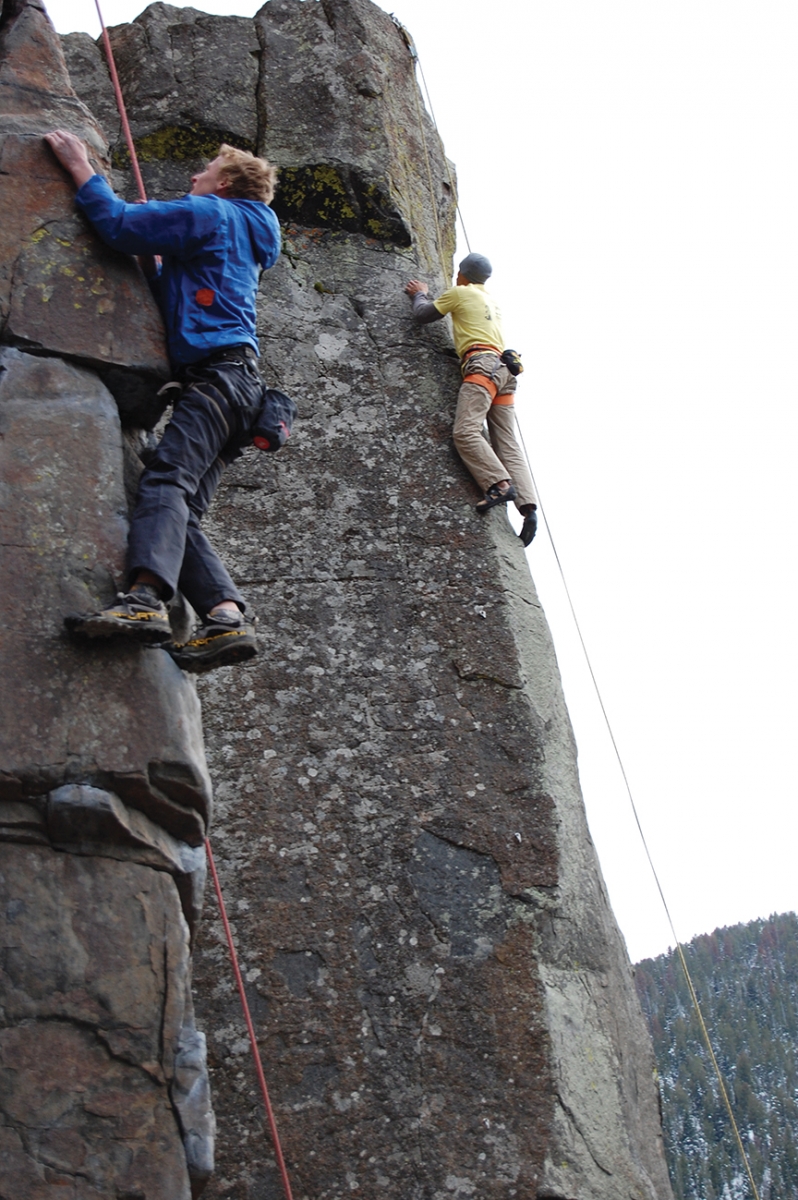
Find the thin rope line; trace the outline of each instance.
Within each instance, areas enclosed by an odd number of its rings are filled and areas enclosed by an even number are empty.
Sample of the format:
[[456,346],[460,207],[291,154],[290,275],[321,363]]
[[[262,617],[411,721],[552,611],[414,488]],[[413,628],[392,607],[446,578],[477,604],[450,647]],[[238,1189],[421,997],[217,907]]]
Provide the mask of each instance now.
[[[527,464],[538,499],[540,509],[587,666],[622,777],[645,853],[671,930],[705,1042],[717,1079],[720,1090],[755,1198],[759,1200],[759,1195],[731,1106],[685,957],[644,833],[623,761],[603,699],[582,632],[562,565],[534,476],[520,423],[515,413],[516,424]],[[399,25],[413,60],[418,64],[434,128],[440,144],[442,154],[448,170],[449,166],[436,120],[429,90],[418,53],[408,32]],[[449,178],[455,197],[456,208],[469,252],[470,245],[450,170]]]
[[455,202],[456,212],[459,219],[468,251],[470,252],[471,248],[465,224],[459,204],[458,191],[452,175],[450,163],[445,150],[433,109],[431,97],[417,49],[413,46],[415,62],[417,62],[423,84],[432,121],[439,143],[441,152],[446,168]]
[[[516,415],[516,423],[527,464],[538,498],[538,503],[558,568],[573,620],[624,783],[644,848],[674,939],[703,1035],[755,1198],[759,1200],[759,1195],[731,1106],[680,942],[647,844],[623,762],[595,675],[534,475],[520,424]],[[209,839],[205,838],[205,847],[247,1027],[276,1157],[287,1200],[293,1199],[253,1024]],[[129,124],[110,42],[99,2],[95,0],[107,59],[123,129],[140,198],[145,203],[147,197]],[[467,247],[470,252],[470,245],[451,173],[436,120],[422,65],[413,41],[402,25],[394,18],[405,39],[412,59],[418,64],[434,128],[440,144]],[[427,170],[441,271],[446,275],[435,193],[418,92],[413,89]]]
[[147,197],[129,124],[123,97],[108,33],[105,24],[100,6],[99,0],[94,0],[101,26],[104,48],[115,93],[117,105],[129,153],[140,200],[146,203]]
[[[276,1160],[283,1184],[286,1200],[293,1200],[290,1183],[264,1073],[256,1035],[252,1020],[219,879],[212,851],[210,840],[205,838],[205,848],[222,921],[248,1033],[256,1072],[265,1108]],[[119,112],[141,201],[146,202],[147,198],[130,129],[110,41],[100,7],[99,0],[94,0],[101,24],[107,60],[114,87]]]
[[219,880],[209,839],[205,839],[205,847],[227,942],[232,965],[238,988],[260,1087],[270,1130],[276,1160],[281,1177],[286,1200],[293,1200],[290,1183],[264,1073],[259,1049],[237,956]]
[[[459,216],[467,246],[470,252],[470,246],[457,199],[457,191],[434,114],[430,96],[416,46],[410,33],[393,13],[391,19],[402,37],[414,66],[418,65],[425,91],[433,127],[438,140],[442,156],[449,179],[449,183],[455,203],[456,211]],[[423,125],[422,113],[419,96],[419,90],[414,76],[414,96],[418,122],[426,163],[431,201],[433,205],[439,256],[444,279],[447,274],[438,219],[436,194],[432,178],[430,160]]]
[[516,412],[515,420],[532,482],[538,497],[538,504],[552,549],[578,637],[619,768],[641,840],[674,940],[703,1036],[718,1083],[722,1099],[730,1120],[736,1142],[742,1158],[755,1199],[759,1200],[759,1195],[749,1162],[733,1112],[726,1087],[711,1043],[709,1033],[687,964],[681,942],[678,938],[665,895],[648,846],[625,768],[585,642],[562,565],[534,476],[520,423]]
[[425,159],[430,192],[430,198],[436,234],[436,239],[441,270],[445,281],[447,275],[437,209],[436,193],[433,182],[430,159],[423,124],[423,120],[418,87],[414,86],[413,91],[416,107],[419,127]]

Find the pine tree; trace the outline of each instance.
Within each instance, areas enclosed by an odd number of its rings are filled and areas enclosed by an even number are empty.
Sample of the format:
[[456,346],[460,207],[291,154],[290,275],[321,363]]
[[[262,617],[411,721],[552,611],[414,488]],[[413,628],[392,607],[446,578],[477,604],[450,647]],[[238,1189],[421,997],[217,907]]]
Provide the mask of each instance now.
[[[683,950],[761,1200],[798,1200],[798,917],[791,913],[719,930],[696,938]],[[657,958],[644,960],[635,968],[638,993],[651,1033],[659,1073],[666,1149],[674,1193],[679,1200],[753,1200],[753,1194],[703,1038],[677,953],[671,951]]]

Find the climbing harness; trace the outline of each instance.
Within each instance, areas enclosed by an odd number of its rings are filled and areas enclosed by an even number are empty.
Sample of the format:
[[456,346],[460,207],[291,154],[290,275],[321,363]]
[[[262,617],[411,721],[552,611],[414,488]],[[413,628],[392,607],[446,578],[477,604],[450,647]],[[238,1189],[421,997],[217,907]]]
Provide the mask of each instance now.
[[[595,692],[643,846],[671,931],[703,1038],[737,1145],[755,1200],[760,1200],[758,1191],[725,1085],[688,967],[682,944],[677,936],[669,908],[644,833],[630,784],[581,629],[562,565],[534,476],[522,431],[516,412],[515,422],[524,456],[538,497],[538,503],[574,624]],[[427,103],[444,160],[448,165],[417,50],[411,36],[396,17],[391,16],[405,42],[413,62],[418,66],[427,97]],[[502,360],[513,375],[518,375],[523,369],[518,352],[508,350]],[[419,123],[424,144],[433,209],[435,197],[417,93],[416,94]],[[457,209],[467,246],[471,250],[458,202]],[[450,174],[455,199],[456,193]],[[441,240],[438,234],[440,252]]]
[[[294,1200],[266,1081],[256,1034],[250,1011],[227,914],[220,883],[209,838],[205,837],[205,849],[227,942],[233,971],[237,984],[244,1017],[247,1028],[256,1072],[268,1121],[276,1163],[279,1171],[286,1200]],[[112,49],[98,0],[94,0],[101,25],[106,56],[115,92],[117,105],[141,202],[146,202],[147,198],[115,65]]]

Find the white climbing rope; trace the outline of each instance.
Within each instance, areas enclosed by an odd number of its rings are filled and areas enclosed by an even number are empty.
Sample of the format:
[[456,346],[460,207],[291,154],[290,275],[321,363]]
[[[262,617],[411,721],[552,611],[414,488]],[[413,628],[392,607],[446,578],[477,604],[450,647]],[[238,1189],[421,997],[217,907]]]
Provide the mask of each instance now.
[[[419,56],[411,35],[395,15],[391,14],[391,18],[406,45],[413,64],[418,67],[426,96],[426,101],[449,181],[449,186],[454,199],[456,212],[459,219],[467,247],[470,253],[471,248],[458,200],[458,195],[456,186],[435,117],[430,95]],[[444,259],[437,207],[436,191],[433,184],[430,160],[424,128],[418,87],[413,90],[419,130],[425,159],[441,266],[444,278],[448,277]]]

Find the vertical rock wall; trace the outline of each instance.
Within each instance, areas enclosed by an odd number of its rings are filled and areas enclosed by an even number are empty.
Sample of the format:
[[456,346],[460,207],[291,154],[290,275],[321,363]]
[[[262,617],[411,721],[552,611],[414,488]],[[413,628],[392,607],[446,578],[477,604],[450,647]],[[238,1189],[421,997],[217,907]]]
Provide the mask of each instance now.
[[[65,634],[64,617],[111,602],[123,577],[126,533],[125,462],[159,412],[155,390],[168,371],[161,322],[143,277],[131,260],[106,250],[75,211],[71,184],[41,139],[57,125],[80,134],[102,171],[109,151],[101,130],[71,87],[60,44],[40,4],[6,0],[0,21],[0,560],[5,600],[0,642],[0,1195],[5,1200],[128,1198],[190,1200],[213,1169],[213,1128],[204,1063],[204,1039],[195,1029],[190,982],[190,942],[199,918],[205,874],[203,840],[212,804],[196,689],[165,655],[130,646],[76,645]],[[119,414],[135,425],[124,438]]]
[[[172,195],[221,137],[260,150],[280,165],[284,254],[262,281],[259,330],[265,375],[298,398],[302,418],[289,449],[274,459],[253,452],[229,471],[207,525],[260,617],[265,655],[250,669],[218,671],[201,683],[209,761],[216,792],[215,841],[296,1194],[318,1200],[353,1195],[442,1200],[454,1197],[558,1197],[568,1200],[669,1197],[650,1049],[585,822],[573,742],[549,635],[520,544],[500,511],[481,522],[473,516],[474,488],[450,447],[458,373],[447,330],[413,327],[402,285],[415,274],[445,286],[453,247],[453,181],[434,131],[420,107],[406,41],[387,15],[366,0],[269,0],[252,22],[155,4],[112,35],[131,102],[133,128],[151,184]],[[197,952],[197,1000],[209,1041],[221,1133],[218,1170],[208,1195],[262,1198],[280,1195],[218,926],[208,919]],[[71,38],[66,46],[80,91],[100,111],[108,83],[87,39]]]

